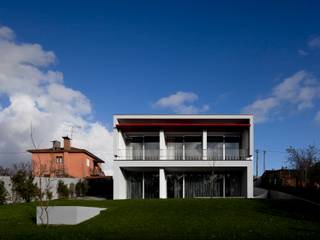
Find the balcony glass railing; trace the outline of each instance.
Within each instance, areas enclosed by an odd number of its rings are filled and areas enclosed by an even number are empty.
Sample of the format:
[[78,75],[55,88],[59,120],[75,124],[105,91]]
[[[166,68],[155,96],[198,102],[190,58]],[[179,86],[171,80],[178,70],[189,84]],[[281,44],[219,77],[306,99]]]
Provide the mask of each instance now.
[[227,149],[223,150],[223,148],[218,148],[220,149],[207,149],[207,160],[247,160],[249,156],[248,155],[248,150],[246,149]]
[[116,156],[116,160],[144,160],[148,161],[167,160],[190,160],[188,161],[205,160],[217,161],[224,160],[249,160],[248,151],[247,149],[207,149],[207,151],[203,151],[202,149],[190,149],[192,150],[184,149],[186,150],[178,149],[133,149],[121,149]]

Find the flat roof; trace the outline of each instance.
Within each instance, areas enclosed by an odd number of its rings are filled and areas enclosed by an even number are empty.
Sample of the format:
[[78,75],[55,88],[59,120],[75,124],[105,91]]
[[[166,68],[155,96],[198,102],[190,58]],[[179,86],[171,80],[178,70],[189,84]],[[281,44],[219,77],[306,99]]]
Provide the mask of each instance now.
[[113,117],[113,122],[114,128],[120,122],[117,120],[131,120],[129,119],[136,120],[183,120],[250,120],[250,123],[253,124],[253,115],[249,114],[114,114]]

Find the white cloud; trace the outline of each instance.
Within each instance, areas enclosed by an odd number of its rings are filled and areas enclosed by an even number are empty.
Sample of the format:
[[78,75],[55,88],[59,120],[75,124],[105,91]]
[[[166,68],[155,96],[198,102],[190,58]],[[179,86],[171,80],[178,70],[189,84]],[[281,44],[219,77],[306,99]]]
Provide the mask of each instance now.
[[15,35],[13,31],[9,28],[5,26],[0,26],[0,39],[2,39],[9,40],[14,39]]
[[312,49],[316,49],[320,48],[320,36],[313,36],[308,42],[308,46]]
[[201,107],[194,106],[193,103],[198,100],[199,96],[195,94],[196,93],[180,91],[176,93],[162,98],[157,101],[152,105],[156,108],[158,108],[167,109],[179,114],[195,114],[199,113],[206,112],[209,110],[209,105],[204,105]]
[[320,124],[320,112],[319,110],[316,114],[315,119],[316,122]]
[[300,71],[285,79],[279,84],[273,88],[272,92],[267,97],[257,100],[245,107],[242,111],[244,113],[251,113],[255,115],[256,122],[264,122],[270,119],[270,117],[280,117],[287,114],[289,110],[296,112],[298,112],[308,108],[312,108],[315,102],[320,96],[320,82],[316,79],[310,74],[305,71]]
[[50,141],[54,139],[61,140],[61,136],[65,135],[70,132],[71,126],[79,126],[73,136],[73,144],[75,147],[86,148],[107,162],[105,169],[109,175],[111,173],[112,147],[112,134],[102,123],[90,121],[91,115],[91,105],[89,99],[82,93],[66,86],[63,81],[63,73],[56,71],[52,71],[48,68],[57,61],[54,52],[44,50],[39,44],[17,43],[14,39],[14,33],[9,27],[0,27],[0,94],[8,98],[9,104],[0,108],[0,165],[4,165],[8,166],[15,162],[25,160],[30,160],[30,155],[26,154],[25,150],[32,147],[30,139],[30,126],[32,122],[35,133],[36,139],[40,147],[50,147]]
[[310,55],[309,54],[307,51],[300,49],[297,51],[299,55],[304,56]]

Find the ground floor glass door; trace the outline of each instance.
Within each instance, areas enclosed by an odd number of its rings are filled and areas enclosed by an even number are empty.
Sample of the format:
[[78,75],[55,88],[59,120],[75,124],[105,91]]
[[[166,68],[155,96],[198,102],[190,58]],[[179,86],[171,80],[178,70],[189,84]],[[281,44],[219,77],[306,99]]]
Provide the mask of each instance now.
[[170,198],[183,198],[183,174],[181,173],[168,173],[166,177],[167,177],[167,197]]

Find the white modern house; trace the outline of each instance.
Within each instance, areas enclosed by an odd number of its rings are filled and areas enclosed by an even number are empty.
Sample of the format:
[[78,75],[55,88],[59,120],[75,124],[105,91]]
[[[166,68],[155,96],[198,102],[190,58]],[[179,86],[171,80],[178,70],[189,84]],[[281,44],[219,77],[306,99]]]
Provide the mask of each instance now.
[[238,197],[253,198],[253,192],[253,119],[253,115],[114,115],[114,199],[181,198]]

